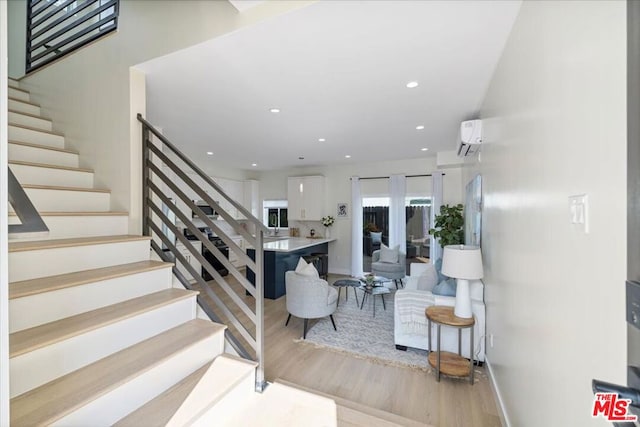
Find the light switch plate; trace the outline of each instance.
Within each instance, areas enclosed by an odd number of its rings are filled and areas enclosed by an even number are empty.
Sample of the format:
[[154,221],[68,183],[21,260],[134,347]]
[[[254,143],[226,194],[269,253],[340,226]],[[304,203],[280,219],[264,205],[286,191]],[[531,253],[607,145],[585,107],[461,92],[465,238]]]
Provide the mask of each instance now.
[[569,215],[570,223],[575,230],[580,232],[587,233],[589,232],[588,209],[588,196],[584,193],[579,195],[575,195],[569,196]]

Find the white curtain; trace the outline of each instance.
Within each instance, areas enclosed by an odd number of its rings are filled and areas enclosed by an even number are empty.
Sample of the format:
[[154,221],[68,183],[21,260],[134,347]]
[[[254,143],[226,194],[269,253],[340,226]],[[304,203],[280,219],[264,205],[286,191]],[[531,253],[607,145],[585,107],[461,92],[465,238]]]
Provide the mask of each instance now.
[[[435,216],[440,214],[440,208],[442,204],[443,190],[443,183],[442,172],[438,171],[432,173],[432,193],[431,216],[431,228],[435,227]],[[431,235],[430,250],[430,259],[433,264],[436,260],[442,258],[442,249],[440,245],[439,240],[432,236]]]
[[351,176],[352,204],[351,214],[352,218],[351,243],[351,250],[352,254],[351,259],[351,275],[354,277],[361,277],[363,273],[363,220],[362,201],[359,176]]
[[406,183],[406,175],[391,175],[389,181],[390,206],[389,209],[389,247],[393,248],[398,245],[401,251],[406,253],[406,211],[405,207]]

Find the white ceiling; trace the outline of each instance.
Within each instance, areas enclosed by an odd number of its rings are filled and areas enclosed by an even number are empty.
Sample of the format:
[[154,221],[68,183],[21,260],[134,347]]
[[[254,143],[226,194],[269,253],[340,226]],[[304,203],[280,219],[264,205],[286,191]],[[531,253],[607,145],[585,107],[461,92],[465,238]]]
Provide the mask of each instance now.
[[[454,149],[460,121],[476,117],[492,75],[520,6],[520,1],[323,1],[167,56],[140,65],[147,74],[147,114],[150,121],[163,129],[166,136],[202,165],[206,162],[244,169],[270,170],[296,166],[353,163],[432,156],[438,151]],[[408,89],[405,84],[410,81],[420,82],[418,88]],[[281,109],[277,115],[268,111],[273,107]],[[416,130],[417,125],[425,125],[424,130]]]

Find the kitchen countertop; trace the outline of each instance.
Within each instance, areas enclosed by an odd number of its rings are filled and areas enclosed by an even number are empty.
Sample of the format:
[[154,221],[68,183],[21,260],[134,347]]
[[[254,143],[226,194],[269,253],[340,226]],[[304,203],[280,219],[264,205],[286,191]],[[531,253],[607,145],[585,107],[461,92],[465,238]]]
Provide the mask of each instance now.
[[290,237],[282,239],[264,243],[263,248],[265,251],[284,252],[293,252],[297,250],[303,249],[317,245],[331,242],[337,240],[334,238],[310,238]]

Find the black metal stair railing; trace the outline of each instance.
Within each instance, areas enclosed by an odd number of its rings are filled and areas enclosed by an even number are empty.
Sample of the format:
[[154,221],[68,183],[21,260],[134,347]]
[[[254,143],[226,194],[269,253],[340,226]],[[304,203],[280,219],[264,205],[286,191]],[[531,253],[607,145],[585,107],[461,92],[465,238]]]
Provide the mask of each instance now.
[[[231,198],[224,190],[139,114],[137,119],[142,123],[143,181],[143,233],[152,237],[151,246],[158,256],[165,261],[174,262],[173,273],[185,288],[201,291],[197,301],[204,311],[212,320],[229,326],[225,332],[227,340],[239,355],[257,362],[256,377],[256,390],[262,391],[266,385],[264,373],[264,340],[263,249],[264,233],[270,231],[239,202]],[[234,266],[225,255],[204,235],[199,231],[192,215],[202,224],[211,229],[255,275],[255,287],[246,277],[243,271]],[[200,240],[201,244],[224,266],[235,280],[231,284],[185,236],[168,213]],[[191,198],[194,194],[215,209],[227,225],[224,229],[202,211]],[[193,258],[212,276],[214,282],[207,282],[177,247],[178,242],[182,244]],[[256,261],[249,257],[241,247],[236,244],[228,231],[229,227],[256,250]],[[242,224],[211,197],[214,193],[225,199],[243,218]],[[250,228],[255,230],[255,234],[249,233]],[[197,177],[200,183],[193,181]]]
[[117,30],[119,7],[119,0],[27,0],[26,57],[26,69],[27,73],[45,65],[92,42],[97,39]]

